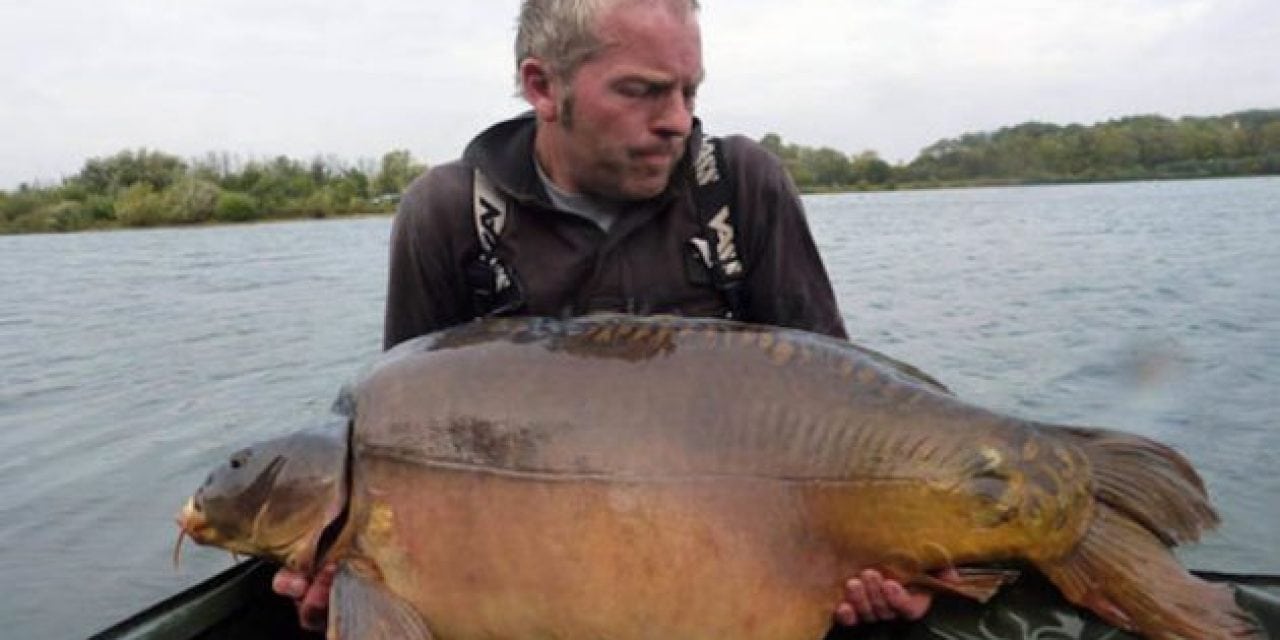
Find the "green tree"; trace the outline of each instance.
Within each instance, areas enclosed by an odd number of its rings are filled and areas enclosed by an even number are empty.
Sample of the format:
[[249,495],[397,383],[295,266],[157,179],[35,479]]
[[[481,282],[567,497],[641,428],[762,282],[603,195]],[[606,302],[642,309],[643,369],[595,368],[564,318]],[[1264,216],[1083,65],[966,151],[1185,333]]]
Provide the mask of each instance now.
[[102,195],[110,195],[139,183],[147,183],[155,191],[163,190],[175,182],[186,172],[187,166],[182,160],[173,155],[140,149],[136,151],[122,151],[111,157],[90,159],[73,180],[79,182],[87,192]]
[[7,222],[12,222],[30,214],[48,202],[50,198],[45,194],[29,190],[20,190],[12,195],[6,194],[1,194],[0,201],[0,220]]
[[1259,127],[1259,133],[1258,137],[1259,141],[1258,150],[1260,155],[1280,153],[1280,118]]
[[778,134],[770,132],[766,134],[761,138],[760,143],[764,148],[772,153],[779,158],[784,158],[784,151],[782,139]]
[[63,232],[83,230],[91,227],[94,221],[93,212],[82,202],[71,200],[64,200],[55,204],[46,206],[40,213],[51,230]]
[[170,201],[162,194],[157,192],[149,182],[144,181],[135,183],[120,193],[116,200],[115,207],[116,219],[126,226],[152,226],[172,223],[178,220]]
[[800,155],[801,162],[812,172],[814,184],[833,187],[852,184],[854,180],[853,168],[848,156],[837,150],[827,147],[823,147],[815,150],[808,150]]
[[279,156],[266,163],[254,161],[247,165],[241,179],[234,181],[231,190],[244,191],[255,198],[262,211],[269,212],[282,212],[298,210],[298,201],[303,200],[315,190],[316,186],[312,181],[308,168],[301,163],[284,156]]
[[852,182],[876,185],[882,185],[890,181],[892,173],[892,168],[890,164],[879,157],[874,150],[866,150],[853,158],[851,164]]
[[251,195],[240,192],[231,191],[221,193],[215,209],[214,216],[216,220],[227,222],[245,222],[259,219],[263,216],[259,202]]
[[796,186],[802,189],[811,188],[819,183],[811,168],[797,159],[784,161],[784,166]]
[[208,221],[213,219],[221,193],[220,186],[205,179],[189,176],[185,176],[164,192],[168,208],[172,213],[175,222],[191,223]]
[[338,184],[350,190],[353,198],[366,199],[372,195],[371,184],[368,173],[358,168],[345,170]]
[[1119,169],[1135,168],[1140,163],[1141,151],[1139,144],[1121,127],[1108,124],[1095,128],[1090,135],[1090,145],[1093,150],[1096,164],[1104,168]]
[[393,150],[383,155],[373,186],[375,195],[385,195],[400,194],[413,179],[425,169],[423,166],[415,163],[409,151],[405,150]]

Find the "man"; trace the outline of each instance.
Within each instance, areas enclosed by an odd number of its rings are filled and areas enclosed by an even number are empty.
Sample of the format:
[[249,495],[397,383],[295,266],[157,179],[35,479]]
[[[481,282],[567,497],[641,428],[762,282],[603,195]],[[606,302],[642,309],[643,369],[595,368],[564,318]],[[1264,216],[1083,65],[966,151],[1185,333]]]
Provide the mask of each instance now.
[[[433,168],[406,191],[393,228],[384,346],[493,313],[561,316],[603,312],[658,313],[721,317],[799,328],[847,338],[828,279],[809,232],[795,188],[776,159],[744,137],[722,140],[735,222],[718,221],[722,249],[739,261],[732,296],[705,245],[708,222],[698,211],[692,158],[704,142],[692,110],[703,73],[696,0],[525,0],[516,43],[517,83],[533,112],[490,128],[470,143],[461,161]],[[843,624],[922,616],[931,601],[927,594],[914,594],[868,570],[850,581],[834,615]],[[322,572],[309,586],[304,576],[281,570],[272,587],[297,601],[303,626],[321,628],[331,572]],[[479,193],[489,209],[507,211],[503,228],[486,228],[490,240],[482,240],[473,214]]]

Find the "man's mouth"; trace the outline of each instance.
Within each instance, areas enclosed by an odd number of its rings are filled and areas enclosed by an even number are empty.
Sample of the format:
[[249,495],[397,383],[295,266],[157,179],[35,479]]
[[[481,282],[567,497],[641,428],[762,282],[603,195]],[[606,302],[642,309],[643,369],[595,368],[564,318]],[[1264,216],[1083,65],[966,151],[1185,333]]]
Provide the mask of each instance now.
[[631,152],[631,158],[644,162],[653,163],[668,163],[674,160],[676,156],[676,151],[667,146],[656,146],[651,147],[636,149]]

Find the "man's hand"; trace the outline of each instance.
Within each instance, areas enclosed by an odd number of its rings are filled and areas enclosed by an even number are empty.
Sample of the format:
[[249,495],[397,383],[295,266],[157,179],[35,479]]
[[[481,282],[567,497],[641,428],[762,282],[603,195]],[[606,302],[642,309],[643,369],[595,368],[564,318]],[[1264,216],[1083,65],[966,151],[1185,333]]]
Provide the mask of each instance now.
[[[845,586],[844,600],[836,608],[834,617],[837,623],[845,626],[901,619],[912,621],[921,619],[931,606],[933,595],[930,591],[913,592],[906,589],[897,581],[884,578],[877,570],[864,570],[859,576],[848,580]],[[942,581],[958,579],[959,575],[953,567],[936,575]]]
[[336,568],[335,564],[328,564],[323,567],[310,582],[306,575],[283,568],[273,576],[272,588],[277,594],[288,597],[294,600],[298,613],[299,624],[304,629],[312,631],[323,631],[327,624],[329,596]]

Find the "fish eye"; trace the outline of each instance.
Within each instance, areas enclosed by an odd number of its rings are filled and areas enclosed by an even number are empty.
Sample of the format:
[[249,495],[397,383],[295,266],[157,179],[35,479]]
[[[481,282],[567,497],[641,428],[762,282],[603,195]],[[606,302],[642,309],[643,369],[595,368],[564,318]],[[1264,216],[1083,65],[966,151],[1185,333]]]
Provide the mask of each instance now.
[[246,463],[252,454],[251,450],[245,449],[233,455],[230,459],[229,464],[232,469],[238,469]]

